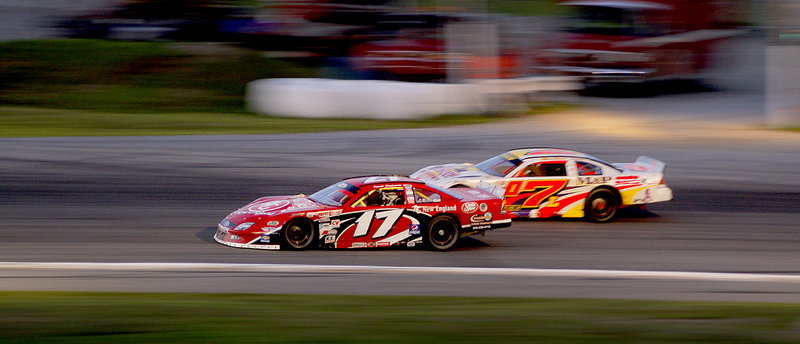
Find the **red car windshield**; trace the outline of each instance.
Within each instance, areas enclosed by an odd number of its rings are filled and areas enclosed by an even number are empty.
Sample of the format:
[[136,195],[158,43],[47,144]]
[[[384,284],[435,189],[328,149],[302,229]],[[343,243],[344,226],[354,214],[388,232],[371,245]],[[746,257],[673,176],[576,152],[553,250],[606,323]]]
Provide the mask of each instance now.
[[314,193],[308,197],[310,199],[316,202],[332,206],[342,206],[345,202],[351,198],[357,193],[358,189],[357,187],[345,182],[339,182]]

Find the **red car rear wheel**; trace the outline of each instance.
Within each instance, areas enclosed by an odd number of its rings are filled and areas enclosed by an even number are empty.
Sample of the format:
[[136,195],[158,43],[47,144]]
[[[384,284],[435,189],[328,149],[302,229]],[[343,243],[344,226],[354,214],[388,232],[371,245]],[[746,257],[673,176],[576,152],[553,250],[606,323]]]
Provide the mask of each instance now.
[[460,234],[459,228],[460,228],[459,224],[449,216],[437,216],[428,223],[425,234],[425,240],[429,247],[436,250],[445,251],[450,249],[455,246]]

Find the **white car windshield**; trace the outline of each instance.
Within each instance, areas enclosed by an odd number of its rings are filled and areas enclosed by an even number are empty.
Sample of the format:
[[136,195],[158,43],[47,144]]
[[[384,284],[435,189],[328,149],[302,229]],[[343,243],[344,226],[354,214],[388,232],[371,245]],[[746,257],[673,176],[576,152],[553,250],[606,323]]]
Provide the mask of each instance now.
[[475,167],[479,169],[488,174],[499,177],[503,177],[515,168],[520,164],[520,160],[512,157],[506,157],[506,154],[502,154],[486,160],[482,162],[475,165]]

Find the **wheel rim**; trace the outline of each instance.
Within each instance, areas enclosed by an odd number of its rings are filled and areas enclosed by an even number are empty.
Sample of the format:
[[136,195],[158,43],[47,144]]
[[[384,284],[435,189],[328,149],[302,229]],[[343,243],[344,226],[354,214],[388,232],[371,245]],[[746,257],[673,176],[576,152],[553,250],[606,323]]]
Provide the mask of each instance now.
[[439,246],[444,246],[452,241],[456,234],[456,229],[451,223],[444,221],[438,223],[432,228],[431,233],[431,241],[435,244]]
[[287,233],[287,238],[290,243],[296,246],[301,246],[306,243],[309,239],[310,235],[310,231],[307,231],[303,226],[297,225],[293,225],[288,228]]
[[608,212],[608,202],[603,198],[597,198],[592,201],[592,208],[595,214],[598,215],[606,215]]
[[592,218],[599,220],[604,220],[611,216],[615,212],[616,203],[605,194],[600,194],[590,200],[590,210]]

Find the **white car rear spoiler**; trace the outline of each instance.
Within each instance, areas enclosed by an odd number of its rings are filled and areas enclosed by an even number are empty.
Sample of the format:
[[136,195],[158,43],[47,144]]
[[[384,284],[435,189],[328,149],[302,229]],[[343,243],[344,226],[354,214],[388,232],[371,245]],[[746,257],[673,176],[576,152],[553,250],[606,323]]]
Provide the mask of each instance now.
[[632,171],[633,172],[663,173],[666,165],[664,162],[645,156],[639,156],[634,163],[614,164],[617,167]]

